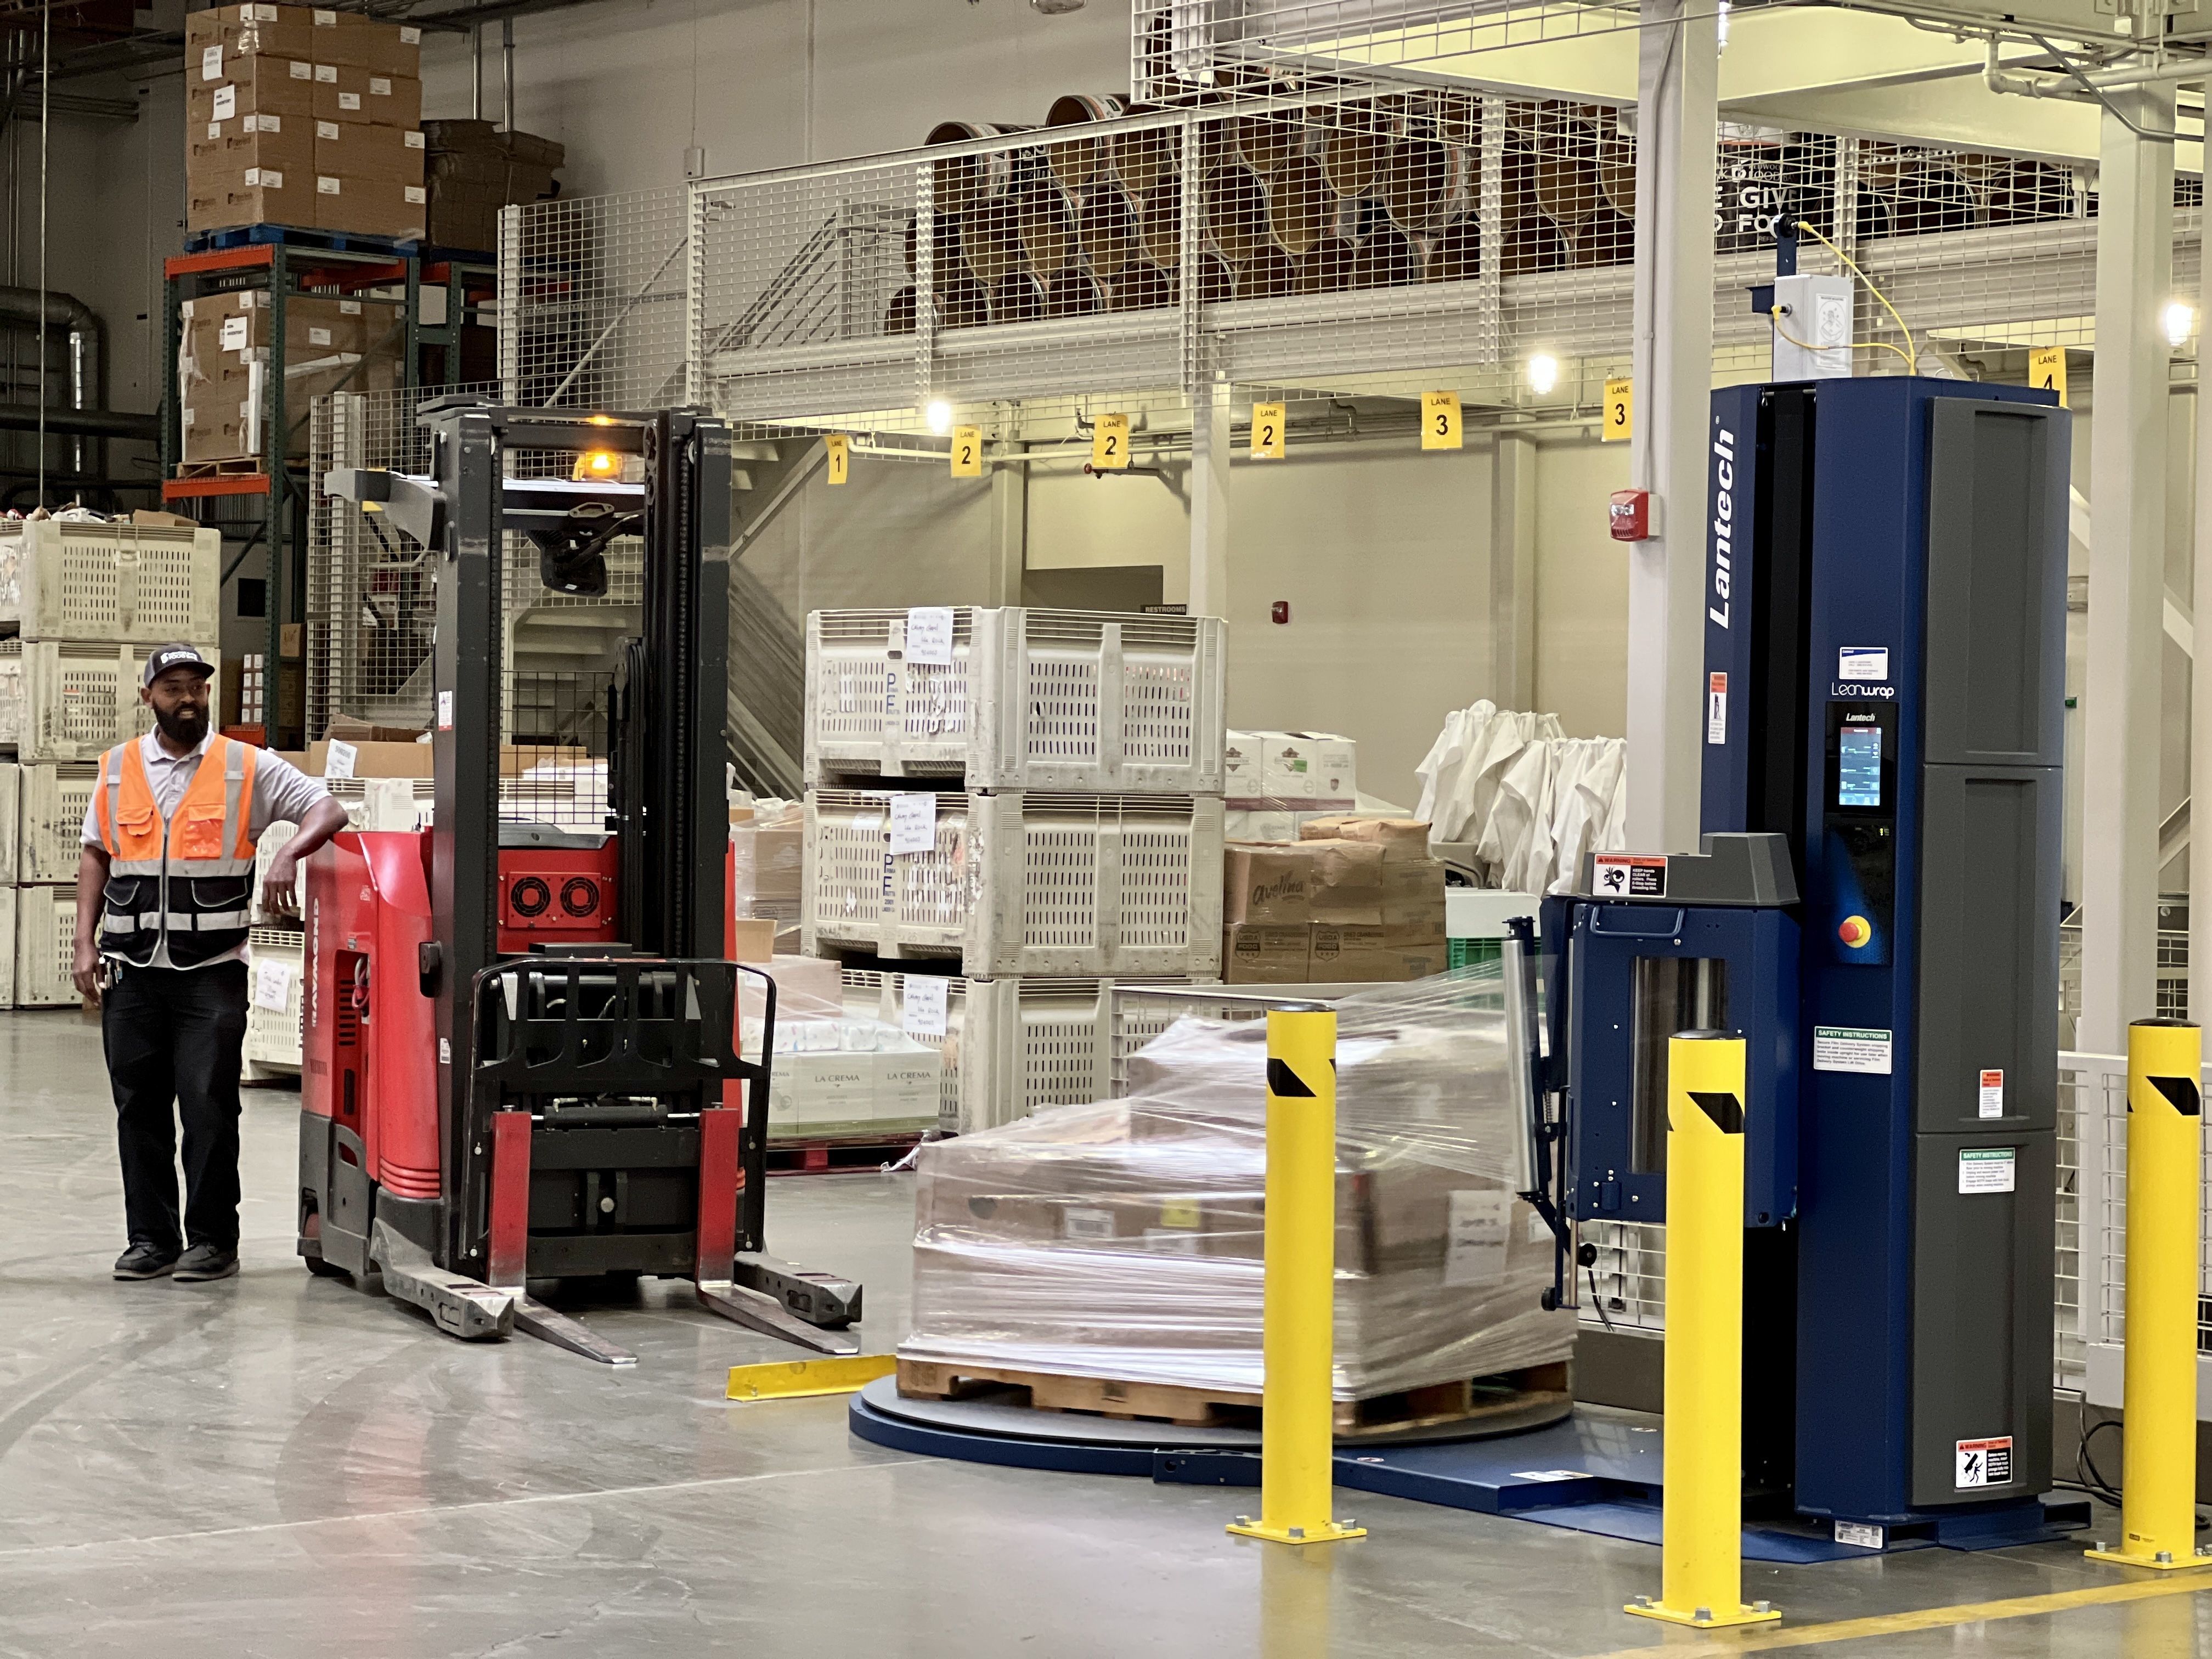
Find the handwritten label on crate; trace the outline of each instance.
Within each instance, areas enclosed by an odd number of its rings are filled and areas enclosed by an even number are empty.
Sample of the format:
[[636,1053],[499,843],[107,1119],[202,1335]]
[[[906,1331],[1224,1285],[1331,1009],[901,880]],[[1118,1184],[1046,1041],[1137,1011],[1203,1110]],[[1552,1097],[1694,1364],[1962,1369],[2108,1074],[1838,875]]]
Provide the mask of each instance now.
[[936,795],[927,792],[906,792],[891,795],[890,807],[890,848],[894,856],[932,852],[936,842]]
[[903,659],[909,664],[950,665],[953,661],[954,609],[951,607],[914,607],[907,612]]
[[902,1028],[908,1036],[945,1037],[948,1032],[948,979],[931,975],[909,974],[905,977],[902,1006]]

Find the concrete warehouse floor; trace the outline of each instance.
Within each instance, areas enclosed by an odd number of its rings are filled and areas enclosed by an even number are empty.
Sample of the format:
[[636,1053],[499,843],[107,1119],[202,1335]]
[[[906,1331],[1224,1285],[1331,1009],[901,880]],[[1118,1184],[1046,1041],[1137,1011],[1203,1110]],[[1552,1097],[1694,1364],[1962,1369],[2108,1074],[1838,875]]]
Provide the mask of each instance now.
[[[248,1094],[243,1275],[215,1286],[113,1284],[107,1267],[123,1243],[111,1114],[94,1030],[61,1012],[0,1017],[0,1656],[377,1659],[519,1655],[1000,1656],[1588,1656],[1662,1650],[1678,1656],[1814,1644],[1839,1656],[2181,1656],[2209,1651],[2207,1597],[2167,1580],[2145,1599],[1992,1619],[1935,1611],[1923,1630],[1884,1615],[2124,1584],[2063,1545],[1970,1556],[1942,1550],[1748,1576],[1747,1593],[1778,1601],[1788,1621],[1741,1643],[1629,1620],[1620,1604],[1659,1583],[1656,1550],[1360,1493],[1368,1540],[1300,1553],[1225,1536],[1222,1524],[1250,1495],[913,1458],[850,1438],[842,1398],[734,1407],[721,1399],[728,1365],[791,1352],[687,1307],[674,1284],[591,1317],[641,1359],[620,1374],[531,1340],[468,1347],[437,1334],[414,1310],[309,1277],[291,1253],[296,1095],[267,1089]],[[905,1329],[910,1178],[870,1176],[779,1181],[770,1200],[773,1243],[867,1282],[870,1348],[888,1348]]]

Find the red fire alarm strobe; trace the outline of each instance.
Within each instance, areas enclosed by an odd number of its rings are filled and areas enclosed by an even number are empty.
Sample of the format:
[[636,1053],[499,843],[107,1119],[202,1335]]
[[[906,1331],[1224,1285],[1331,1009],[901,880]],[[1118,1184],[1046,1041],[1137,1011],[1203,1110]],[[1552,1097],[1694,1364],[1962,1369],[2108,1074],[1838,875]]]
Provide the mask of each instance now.
[[1291,610],[1289,601],[1278,600],[1271,603],[1271,621],[1277,624],[1287,624],[1291,619]]
[[1650,538],[1656,532],[1654,505],[1650,490],[1629,488],[1612,494],[1609,505],[1609,533],[1615,541],[1635,542]]

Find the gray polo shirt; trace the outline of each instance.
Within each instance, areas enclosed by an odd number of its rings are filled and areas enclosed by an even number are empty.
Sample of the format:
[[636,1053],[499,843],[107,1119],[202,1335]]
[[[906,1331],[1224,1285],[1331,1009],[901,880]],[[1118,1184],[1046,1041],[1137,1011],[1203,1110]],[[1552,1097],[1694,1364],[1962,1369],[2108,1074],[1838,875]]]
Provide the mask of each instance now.
[[[256,758],[249,817],[249,834],[256,842],[272,822],[300,823],[328,793],[320,781],[310,777],[274,751],[263,750]],[[185,756],[173,756],[162,744],[157,732],[149,732],[140,739],[141,753],[157,806],[166,822],[169,818],[195,775],[212,735]],[[81,835],[82,844],[96,848],[102,846],[97,817],[97,793],[88,808]],[[152,967],[171,968],[165,936],[157,946]],[[242,945],[210,960],[220,962],[239,959],[246,953]]]

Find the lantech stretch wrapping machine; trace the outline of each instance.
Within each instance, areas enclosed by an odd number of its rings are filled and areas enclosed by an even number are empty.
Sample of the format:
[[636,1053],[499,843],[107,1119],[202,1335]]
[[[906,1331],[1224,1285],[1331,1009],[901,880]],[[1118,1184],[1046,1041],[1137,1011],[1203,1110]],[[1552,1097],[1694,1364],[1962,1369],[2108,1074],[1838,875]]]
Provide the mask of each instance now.
[[1575,897],[1551,900],[1542,926],[1552,977],[1550,1085],[1563,1095],[1563,1207],[1582,1222],[1663,1219],[1666,1042],[1680,1030],[1736,1028],[1747,1037],[1746,1493],[1831,1522],[1853,1544],[1921,1535],[1965,1545],[2047,1536],[2051,1431],[2057,975],[2069,418],[2047,392],[1898,376],[1742,386],[1713,394],[1701,855],[1594,854]]

